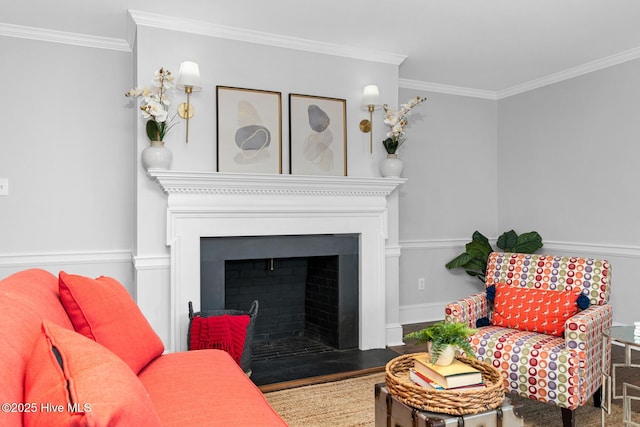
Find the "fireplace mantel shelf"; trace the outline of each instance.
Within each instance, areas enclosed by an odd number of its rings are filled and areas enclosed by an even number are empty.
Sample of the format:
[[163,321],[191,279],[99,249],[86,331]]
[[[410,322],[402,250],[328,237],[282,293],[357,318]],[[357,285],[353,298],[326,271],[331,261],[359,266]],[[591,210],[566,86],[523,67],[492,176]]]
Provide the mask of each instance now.
[[149,177],[156,180],[167,194],[183,194],[187,193],[206,194],[256,194],[332,196],[387,196],[407,180],[403,178],[308,176],[286,175],[250,174],[157,170],[152,169],[147,172]]

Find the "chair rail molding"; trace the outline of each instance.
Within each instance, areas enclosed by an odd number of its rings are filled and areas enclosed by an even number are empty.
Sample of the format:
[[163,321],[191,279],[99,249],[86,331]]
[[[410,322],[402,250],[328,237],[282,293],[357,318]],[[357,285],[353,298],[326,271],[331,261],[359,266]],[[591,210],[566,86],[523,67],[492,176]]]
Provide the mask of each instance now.
[[[553,254],[557,252],[579,253],[579,254],[615,257],[640,258],[640,246],[575,242],[549,241],[544,241],[544,246],[537,252]],[[463,251],[466,243],[470,241],[469,239],[424,239],[408,240],[400,240],[401,251],[418,250],[459,249]],[[494,247],[497,237],[489,239]]]
[[132,262],[133,256],[131,250],[110,250],[108,251],[93,251],[59,252],[26,253],[6,254],[0,254],[0,267],[3,268],[17,267],[22,268],[35,268],[52,265],[71,264],[75,265],[82,264],[130,263]]

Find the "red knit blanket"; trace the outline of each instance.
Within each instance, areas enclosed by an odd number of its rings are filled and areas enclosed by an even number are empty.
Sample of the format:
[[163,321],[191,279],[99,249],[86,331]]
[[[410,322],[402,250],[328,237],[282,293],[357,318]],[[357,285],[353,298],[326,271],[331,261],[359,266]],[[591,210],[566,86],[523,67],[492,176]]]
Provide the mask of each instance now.
[[194,316],[191,322],[190,337],[190,350],[203,349],[220,349],[228,352],[240,366],[246,335],[246,330],[250,320],[250,315],[226,315],[204,317]]

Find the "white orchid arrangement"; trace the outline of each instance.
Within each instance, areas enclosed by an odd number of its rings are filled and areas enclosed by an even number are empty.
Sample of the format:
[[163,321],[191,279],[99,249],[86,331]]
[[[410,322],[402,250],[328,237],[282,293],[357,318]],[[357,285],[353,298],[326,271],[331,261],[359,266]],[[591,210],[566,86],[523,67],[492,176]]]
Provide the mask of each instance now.
[[174,78],[172,74],[168,69],[162,68],[155,71],[151,87],[137,87],[126,92],[124,96],[131,97],[139,97],[143,99],[140,109],[143,118],[147,119],[146,128],[147,135],[151,141],[163,141],[166,134],[172,126],[168,120],[168,112],[170,104],[170,97],[173,91],[174,85]]
[[394,111],[386,104],[383,105],[385,115],[384,122],[390,129],[387,134],[387,138],[383,141],[386,151],[390,154],[395,154],[397,149],[401,146],[405,139],[405,128],[408,124],[407,116],[409,116],[413,108],[427,100],[427,98],[417,96],[412,98],[405,104],[401,104],[399,112]]

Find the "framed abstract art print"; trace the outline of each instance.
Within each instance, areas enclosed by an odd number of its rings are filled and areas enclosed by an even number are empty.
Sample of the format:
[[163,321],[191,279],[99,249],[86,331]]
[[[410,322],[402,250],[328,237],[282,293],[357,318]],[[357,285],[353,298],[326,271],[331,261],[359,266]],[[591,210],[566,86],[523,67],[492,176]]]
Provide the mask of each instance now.
[[217,172],[282,174],[281,100],[281,93],[270,91],[239,88],[223,86],[216,86],[217,141]]
[[347,176],[347,168],[346,105],[346,100],[342,99],[296,94],[289,94],[290,174],[303,175],[316,175]]

